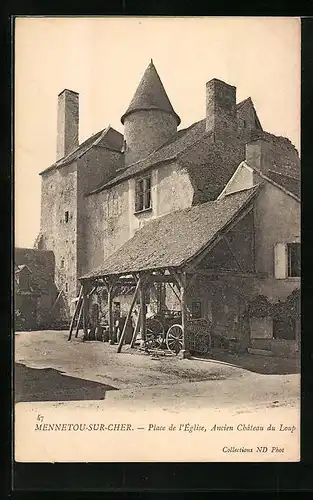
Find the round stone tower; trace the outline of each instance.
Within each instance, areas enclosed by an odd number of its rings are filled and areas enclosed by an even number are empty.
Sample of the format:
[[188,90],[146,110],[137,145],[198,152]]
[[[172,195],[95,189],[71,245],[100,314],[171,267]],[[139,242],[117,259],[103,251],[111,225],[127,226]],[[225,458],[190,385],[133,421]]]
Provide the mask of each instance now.
[[121,121],[124,126],[125,156],[125,164],[129,165],[145,158],[169,139],[177,132],[177,127],[180,123],[180,118],[175,112],[171,104],[155,67],[151,60],[141,80],[133,98],[127,110],[122,117]]

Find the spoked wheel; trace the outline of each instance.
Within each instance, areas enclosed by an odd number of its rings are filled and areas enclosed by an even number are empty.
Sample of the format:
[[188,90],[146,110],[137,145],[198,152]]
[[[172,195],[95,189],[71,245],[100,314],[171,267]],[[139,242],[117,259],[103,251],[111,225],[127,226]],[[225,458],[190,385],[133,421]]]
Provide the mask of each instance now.
[[179,353],[183,346],[183,331],[182,326],[178,324],[173,324],[169,329],[166,336],[166,343],[167,347],[169,350],[177,355]]
[[164,340],[164,328],[160,321],[154,318],[150,318],[147,320],[146,341],[146,347],[152,349],[161,348],[163,344]]

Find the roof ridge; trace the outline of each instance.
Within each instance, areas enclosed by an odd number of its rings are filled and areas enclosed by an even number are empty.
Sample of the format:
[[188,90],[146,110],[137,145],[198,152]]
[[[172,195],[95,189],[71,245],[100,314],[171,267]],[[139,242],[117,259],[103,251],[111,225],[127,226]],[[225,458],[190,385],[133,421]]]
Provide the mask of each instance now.
[[253,105],[253,103],[252,99],[250,96],[248,97],[236,104],[237,110],[240,106],[241,108],[246,102],[251,101]]
[[253,169],[264,179],[284,192],[289,195],[293,198],[300,202],[300,197],[293,193],[289,190],[283,186],[279,184],[272,179],[264,173],[261,170],[254,166],[249,165],[249,164],[245,159],[246,164],[251,168]]
[[[283,173],[277,170],[269,169],[268,172],[271,172],[276,174],[279,175],[290,178],[291,179],[295,180],[299,182],[300,182],[300,178],[299,180],[298,178],[293,176],[294,175],[290,175],[290,173]],[[287,166],[284,168],[288,168]]]
[[[70,157],[81,150],[85,145],[89,141],[91,141],[89,146],[85,150],[81,151],[81,155],[78,154],[76,159],[81,157],[90,150],[93,146],[97,146],[103,137],[107,134],[110,129],[115,130],[110,124],[108,126],[93,134],[84,140],[79,146],[69,153],[64,157],[58,160],[38,174],[40,175],[56,168],[68,165],[72,161]],[[95,136],[97,136],[93,142],[92,139]],[[121,136],[122,134],[116,130]]]
[[174,110],[160,77],[154,65],[152,59],[144,72],[140,81],[129,105],[125,113],[121,116],[121,121],[123,125],[126,116],[135,111],[157,109],[172,114],[176,118],[178,126],[181,122],[180,118]]
[[[123,275],[146,269],[177,268],[185,265],[205,249],[214,243],[222,231],[228,231],[236,219],[249,204],[257,192],[257,188],[252,188],[246,192],[237,193],[237,197],[228,197],[221,203],[214,201],[170,212],[147,223],[122,245],[110,255],[104,258],[102,265],[86,273],[78,279],[84,280],[109,275]],[[176,219],[176,224],[180,224],[181,230],[180,237],[177,241],[177,232],[173,223]]]
[[[112,186],[117,183],[121,180],[127,180],[128,176],[127,170],[134,166],[138,165],[147,161],[152,156],[157,152],[171,143],[172,142],[166,141],[162,146],[151,152],[148,156],[129,165],[120,174],[120,175],[112,179],[96,189],[86,194],[89,195],[95,194],[108,187]],[[147,168],[142,170],[142,172],[155,166],[166,161],[174,160],[179,158],[179,156],[185,152],[190,148],[202,140],[206,133],[203,133],[201,137],[197,139],[190,144],[184,147],[182,150],[171,155],[167,159],[156,160],[148,165]],[[178,130],[175,135],[184,130],[185,130],[185,133],[204,120],[203,119],[196,122],[185,129]],[[136,174],[130,173],[129,174],[130,177]],[[210,136],[212,132],[208,132],[208,136]],[[181,139],[177,136],[177,140]],[[175,140],[171,141],[175,143]]]

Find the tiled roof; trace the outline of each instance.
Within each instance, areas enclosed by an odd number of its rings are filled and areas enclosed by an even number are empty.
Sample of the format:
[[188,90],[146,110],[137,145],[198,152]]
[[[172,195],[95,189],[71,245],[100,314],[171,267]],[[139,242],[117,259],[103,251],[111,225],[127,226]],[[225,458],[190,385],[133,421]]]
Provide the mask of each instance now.
[[128,108],[120,120],[124,125],[124,120],[126,116],[135,111],[156,109],[170,113],[176,117],[178,126],[181,120],[174,110],[167,95],[161,80],[153,63],[151,60],[140,82]]
[[75,150],[59,160],[46,169],[39,174],[42,174],[69,164],[74,161],[80,158],[88,151],[95,146],[99,146],[104,147],[118,151],[122,152],[121,151],[123,143],[123,136],[113,128],[109,126],[107,128],[100,131],[93,135],[87,139]]
[[205,248],[221,232],[252,199],[258,190],[258,186],[250,189],[225,196],[222,200],[209,202],[182,210],[172,212],[149,222],[111,256],[105,260],[101,267],[85,275],[81,279],[93,278],[108,275],[136,272],[144,270],[182,266]]
[[256,123],[260,130],[263,130],[259,119],[252,100],[250,96],[237,104],[237,114],[239,118],[240,116],[241,118],[242,112],[244,117],[244,110],[249,106],[253,109],[255,117]]
[[287,190],[288,191],[300,198],[301,194],[301,186],[300,179],[294,178],[288,175],[284,175],[281,173],[270,170],[266,173],[267,176],[277,184],[281,186]]
[[[252,130],[244,129],[238,129],[238,135],[223,142],[214,140],[214,134],[206,132],[206,120],[202,119],[185,129],[180,130],[170,139],[144,159],[132,164],[118,173],[114,178],[98,187],[88,194],[94,194],[111,187],[127,179],[140,174],[161,163],[179,160],[182,166],[187,168],[190,174],[199,199],[195,200],[196,203],[214,199],[233,174],[239,163],[245,159],[245,143],[257,138],[266,138],[271,144],[272,168],[282,173],[296,177],[300,175],[300,163],[297,150],[287,138],[279,137],[264,131],[260,128]],[[241,108],[246,103],[252,102],[250,97],[236,106]]]
[[25,265],[15,265],[15,273],[19,273],[25,269],[27,269],[31,274],[32,272],[28,266],[24,264]]
[[99,187],[99,188],[91,193],[92,194],[110,186],[117,184],[121,181],[129,178],[139,173],[144,171],[154,165],[163,162],[173,160],[182,152],[199,140],[205,134],[205,119],[198,122],[185,129],[180,130],[169,140],[143,160],[137,162],[131,165],[113,179]]

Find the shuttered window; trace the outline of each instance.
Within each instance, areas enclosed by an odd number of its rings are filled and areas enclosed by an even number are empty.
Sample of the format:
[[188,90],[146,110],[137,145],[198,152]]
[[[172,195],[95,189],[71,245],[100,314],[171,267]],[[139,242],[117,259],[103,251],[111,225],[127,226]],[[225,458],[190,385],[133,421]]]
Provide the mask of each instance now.
[[288,276],[291,277],[300,277],[301,273],[301,260],[300,243],[289,243],[291,244],[287,244],[288,264]]
[[285,279],[287,276],[287,245],[284,243],[277,243],[275,246],[274,252],[274,256],[275,278],[278,279]]
[[136,180],[136,186],[135,190],[136,190],[135,194],[136,198],[135,203],[135,212],[137,212],[151,208],[151,177],[149,176],[150,177],[146,177]]
[[288,277],[300,277],[301,273],[301,256],[300,243],[276,243],[274,251],[274,255],[275,279],[284,279]]

